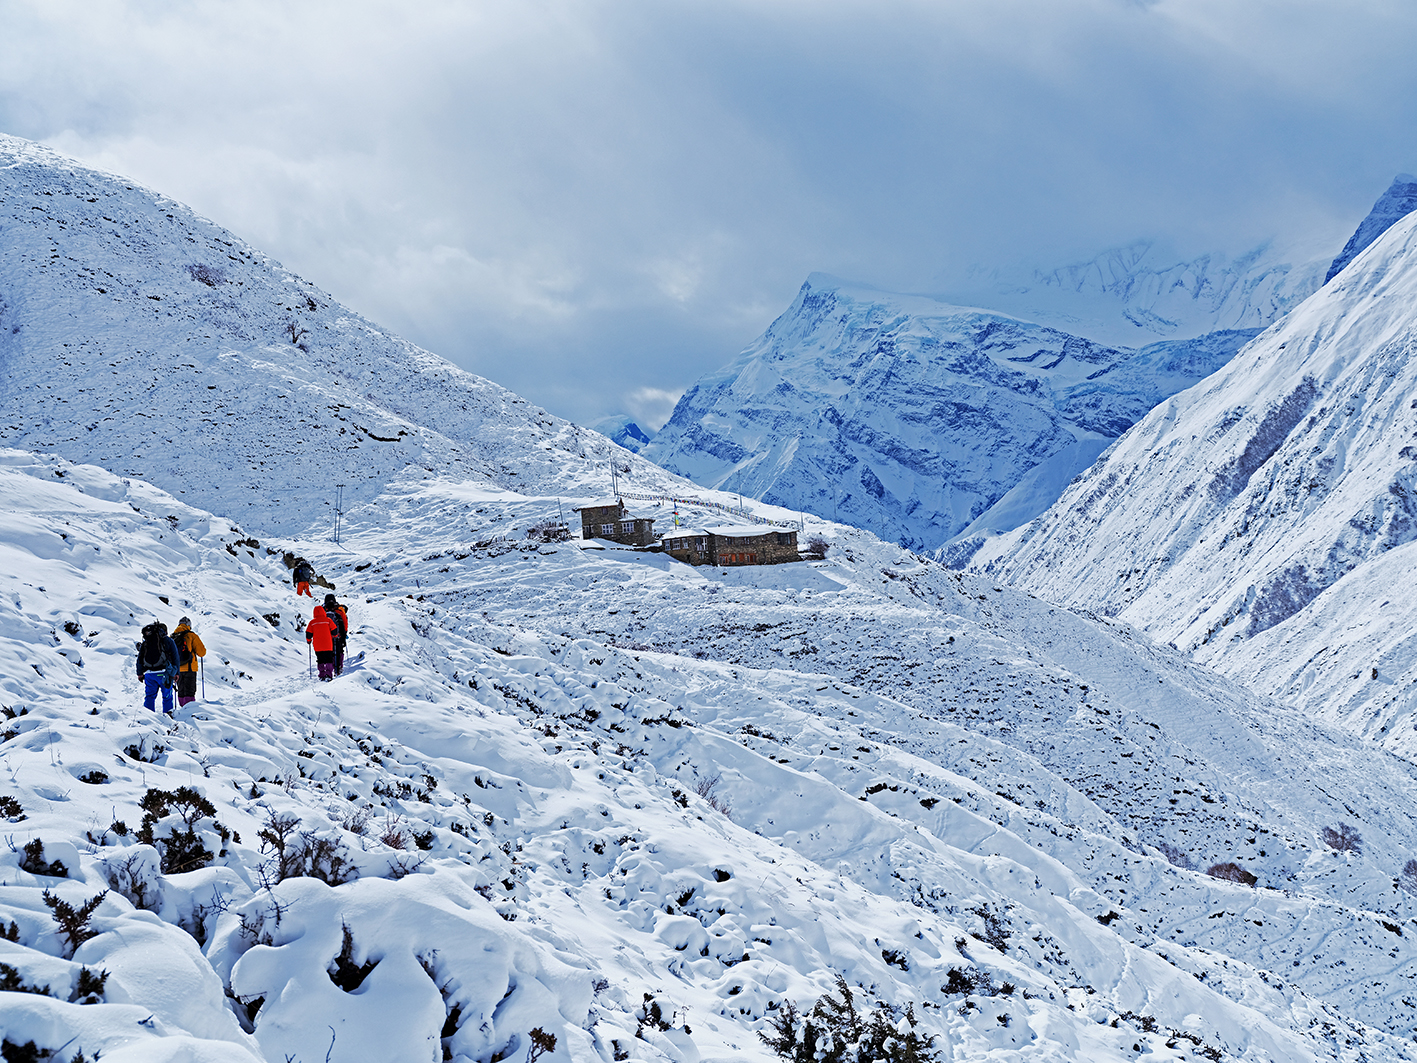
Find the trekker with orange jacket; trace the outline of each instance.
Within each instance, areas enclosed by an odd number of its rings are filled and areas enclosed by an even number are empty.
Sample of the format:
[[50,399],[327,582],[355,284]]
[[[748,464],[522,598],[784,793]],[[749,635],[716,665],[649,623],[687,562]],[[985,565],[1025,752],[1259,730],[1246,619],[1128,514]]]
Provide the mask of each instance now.
[[183,616],[170,636],[178,649],[177,698],[179,706],[184,706],[195,700],[199,665],[199,659],[205,656],[206,648],[199,636],[190,628],[190,618]]
[[306,627],[307,642],[313,645],[318,663],[319,680],[324,681],[331,681],[334,677],[335,658],[334,639],[337,628],[327,615],[323,606],[316,606],[311,620]]

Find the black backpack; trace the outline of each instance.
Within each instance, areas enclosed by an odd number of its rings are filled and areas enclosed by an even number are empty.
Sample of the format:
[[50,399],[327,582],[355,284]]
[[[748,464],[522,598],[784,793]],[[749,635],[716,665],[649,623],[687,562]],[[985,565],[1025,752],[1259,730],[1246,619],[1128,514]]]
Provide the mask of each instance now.
[[143,627],[142,662],[146,671],[157,671],[163,669],[168,659],[167,648],[164,641],[167,636],[167,629],[163,623],[152,623]]
[[184,668],[191,663],[193,656],[190,645],[190,630],[175,633],[173,639],[178,648],[179,658],[179,665]]

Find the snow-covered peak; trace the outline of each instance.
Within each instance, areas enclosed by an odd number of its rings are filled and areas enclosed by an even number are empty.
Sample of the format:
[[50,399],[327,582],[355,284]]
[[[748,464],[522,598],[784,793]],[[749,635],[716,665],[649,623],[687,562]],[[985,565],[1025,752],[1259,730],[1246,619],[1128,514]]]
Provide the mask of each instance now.
[[653,439],[653,433],[647,431],[628,415],[616,414],[598,420],[588,427],[604,436],[633,453],[637,453]]
[[1398,174],[1388,189],[1379,198],[1336,258],[1332,262],[1324,279],[1325,283],[1331,280],[1357,256],[1395,223],[1417,209],[1417,177],[1407,174]]
[[1133,349],[1112,347],[990,310],[948,304],[926,296],[893,294],[813,273],[788,309],[733,362],[696,383],[643,455],[706,485],[841,519],[918,550],[933,550],[963,531],[1009,529],[1039,513],[1107,444],[1164,397],[1213,371],[1255,333],[1241,330]]
[[1327,260],[1303,249],[1265,243],[1239,254],[1209,253],[1189,257],[1166,252],[1156,240],[1142,239],[1061,266],[983,273],[960,290],[971,301],[1115,345],[1138,346],[1163,338],[1188,338],[1219,330],[1265,328],[1320,287]]

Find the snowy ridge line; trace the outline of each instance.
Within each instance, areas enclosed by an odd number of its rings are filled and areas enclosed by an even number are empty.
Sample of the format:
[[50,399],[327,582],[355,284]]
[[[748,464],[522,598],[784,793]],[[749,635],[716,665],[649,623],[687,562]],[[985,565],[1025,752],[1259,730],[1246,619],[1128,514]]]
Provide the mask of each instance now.
[[619,496],[642,501],[668,501],[676,503],[714,509],[734,515],[750,522],[772,526],[797,527],[798,521],[778,521],[756,515],[742,508],[734,508],[724,504],[706,501],[700,499],[667,495],[649,495],[622,491]]

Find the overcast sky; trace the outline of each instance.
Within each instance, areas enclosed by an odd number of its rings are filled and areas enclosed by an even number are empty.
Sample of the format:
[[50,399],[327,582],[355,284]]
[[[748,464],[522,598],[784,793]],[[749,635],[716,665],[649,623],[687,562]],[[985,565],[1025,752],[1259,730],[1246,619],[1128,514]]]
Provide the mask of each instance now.
[[731,359],[782,311],[814,269],[893,290],[948,292],[970,268],[1059,265],[1146,236],[1184,253],[1243,250],[1271,236],[1334,254],[1396,172],[1417,170],[1417,5],[1413,0],[750,0],[550,0],[374,2],[363,0],[0,0],[0,131],[39,140],[187,202],[374,320],[560,414],[583,422],[621,411],[658,426],[683,388]]

